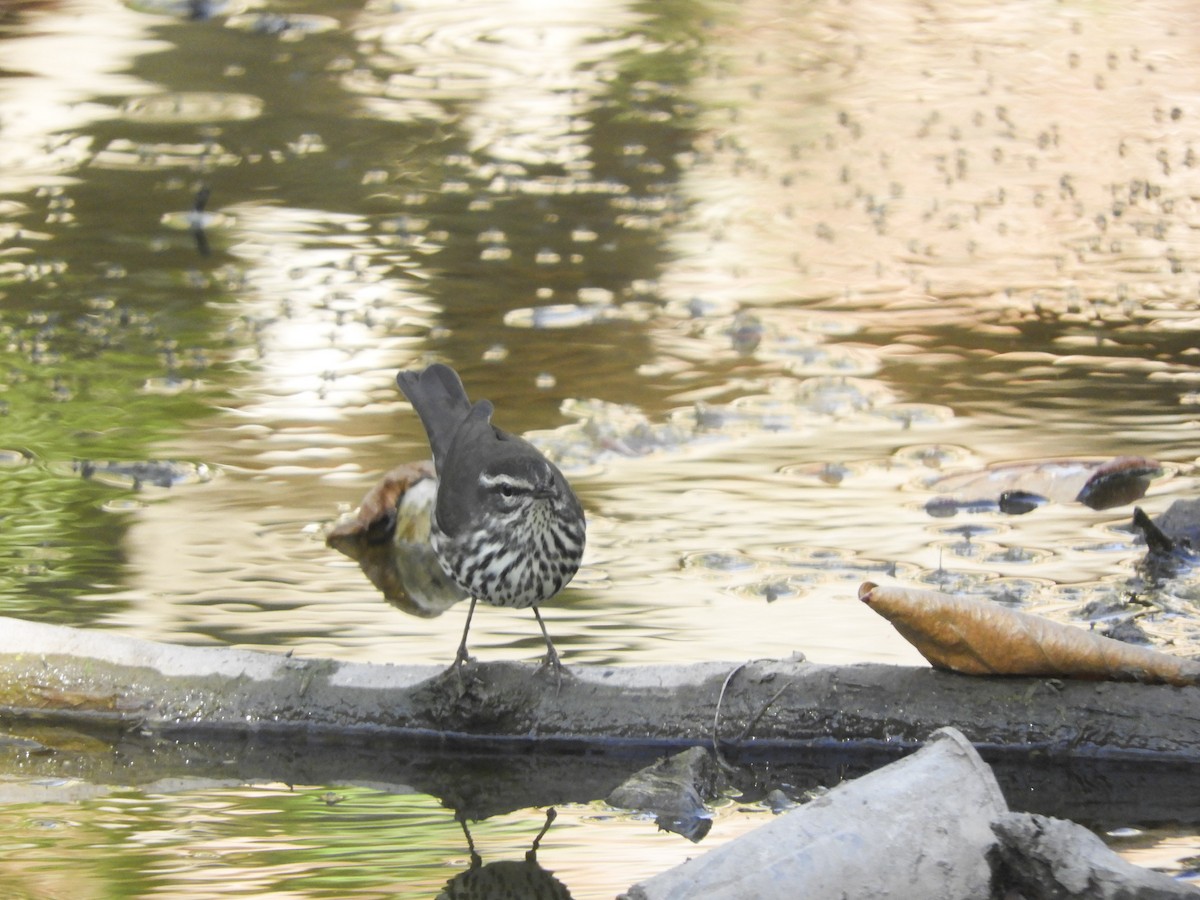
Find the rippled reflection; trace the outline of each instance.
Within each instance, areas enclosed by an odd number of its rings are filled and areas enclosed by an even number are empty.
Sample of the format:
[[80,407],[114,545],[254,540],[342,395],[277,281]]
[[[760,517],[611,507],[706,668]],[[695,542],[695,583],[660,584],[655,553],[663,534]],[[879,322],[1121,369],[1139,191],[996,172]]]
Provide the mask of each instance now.
[[43,10],[15,14],[36,23],[15,38],[3,40],[3,71],[10,77],[0,77],[0,98],[6,111],[0,134],[0,187],[6,194],[24,192],[42,186],[60,183],[60,175],[73,171],[88,160],[91,142],[82,131],[113,114],[100,98],[144,93],[152,87],[126,71],[128,59],[167,46],[150,38],[147,22],[119,7],[80,7],[58,12]]
[[[1144,502],[1153,508],[1190,487],[1192,243],[1183,240],[1192,167],[1183,130],[1191,109],[1166,87],[1184,66],[1155,16],[1091,18],[1065,10],[1041,18],[960,11],[913,15],[902,4],[870,29],[824,6],[780,20],[770,4],[659,12],[613,3],[564,9],[506,3],[377,5],[332,28],[320,15],[275,21],[235,8],[191,20],[168,9],[118,10],[104,27],[128,34],[126,75],[94,88],[110,113],[47,127],[88,152],[59,166],[78,183],[20,194],[7,205],[6,410],[12,485],[56,522],[75,466],[167,458],[227,476],[140,499],[138,479],[86,502],[118,539],[91,552],[111,562],[81,584],[96,614],[154,637],[260,644],[375,659],[439,659],[455,613],[436,625],[397,618],[346,561],[324,549],[321,530],[394,464],[423,455],[423,441],[392,385],[394,370],[438,357],[453,361],[506,427],[534,434],[573,474],[593,521],[588,567],[551,613],[571,628],[576,661],[682,659],[806,650],[821,659],[910,658],[886,633],[846,642],[869,619],[852,599],[854,579],[879,570],[950,587],[1027,580],[1026,603],[1064,610],[1081,583],[1102,594],[1129,577],[1138,552],[1121,510],[1101,514],[1057,502],[1014,522],[977,510],[982,539],[950,537],[924,510],[931,487],[912,455],[928,445],[964,448],[935,464],[943,474],[1019,459],[1145,454],[1169,465]],[[76,597],[81,591],[69,527],[23,571]],[[76,27],[49,16],[37,31],[8,37],[16,60],[53,49],[42,42]],[[78,79],[32,63],[17,89],[87,92]],[[495,649],[521,657],[531,649],[499,612],[489,634]],[[696,560],[741,557],[752,576],[694,565]],[[8,125],[0,135],[34,159],[37,140]],[[781,560],[828,551],[800,573]],[[18,560],[32,552],[16,529],[7,552]],[[1194,628],[1185,619],[1162,633],[1189,642]],[[732,643],[724,623],[733,618],[747,633]],[[303,95],[303,118],[281,114]]]
[[387,119],[419,118],[423,109],[440,109],[451,103],[463,110],[454,123],[462,131],[467,151],[517,168],[496,170],[499,177],[531,167],[553,166],[570,174],[592,169],[588,117],[608,92],[608,82],[619,75],[619,55],[643,49],[647,40],[634,28],[644,18],[622,3],[601,1],[565,4],[535,0],[498,0],[460,4],[428,2],[406,5],[401,16],[389,0],[371,3],[355,26],[361,38],[367,42],[371,73],[358,70],[349,82],[350,89],[363,94],[367,109]]
[[[564,887],[578,900],[612,896],[666,864],[682,862],[695,848],[676,836],[652,834],[652,824],[616,814],[601,805],[563,805],[539,844],[534,866],[525,865],[526,855],[547,816],[538,808],[469,825],[469,843],[453,813],[425,794],[391,794],[359,786],[318,787],[265,784],[233,788],[180,782],[141,792],[114,792],[70,806],[0,804],[0,871],[8,890],[22,895],[133,896],[245,897],[281,893],[297,896],[428,897],[481,885],[504,888],[526,898],[531,883],[556,892]],[[714,846],[761,823],[766,811],[721,810],[726,833],[707,842]],[[606,831],[606,844],[624,860],[621,866],[599,860],[588,834]],[[65,853],[75,861],[67,876],[60,863]]]

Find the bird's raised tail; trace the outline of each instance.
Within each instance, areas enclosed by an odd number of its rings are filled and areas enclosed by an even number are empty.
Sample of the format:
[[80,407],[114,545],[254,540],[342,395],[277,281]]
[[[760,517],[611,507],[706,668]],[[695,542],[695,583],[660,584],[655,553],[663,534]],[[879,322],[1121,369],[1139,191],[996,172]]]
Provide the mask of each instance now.
[[454,370],[444,364],[434,364],[422,371],[400,371],[396,377],[398,386],[418,414],[427,433],[435,462],[439,466],[459,425],[470,412],[471,403],[460,379]]

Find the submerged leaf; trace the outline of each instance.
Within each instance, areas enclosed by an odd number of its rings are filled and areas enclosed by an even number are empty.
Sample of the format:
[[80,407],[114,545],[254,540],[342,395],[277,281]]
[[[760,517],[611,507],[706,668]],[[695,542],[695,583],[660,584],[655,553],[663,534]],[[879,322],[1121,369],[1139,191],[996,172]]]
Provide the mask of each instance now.
[[868,582],[860,586],[858,598],[887,619],[933,666],[966,674],[1032,675],[1190,685],[1200,684],[1200,662],[1120,642],[1086,630],[1006,608],[991,602],[950,595],[935,591],[878,586]]

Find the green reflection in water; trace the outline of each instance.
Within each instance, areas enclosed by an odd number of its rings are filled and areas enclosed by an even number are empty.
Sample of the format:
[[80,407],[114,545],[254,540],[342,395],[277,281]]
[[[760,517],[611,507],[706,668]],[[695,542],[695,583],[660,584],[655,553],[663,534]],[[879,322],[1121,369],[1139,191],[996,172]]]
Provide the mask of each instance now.
[[214,372],[209,363],[212,351],[202,303],[180,309],[177,294],[167,300],[160,291],[140,290],[141,277],[112,284],[46,273],[9,289],[0,306],[0,446],[11,464],[0,468],[0,486],[4,499],[4,517],[0,522],[0,558],[11,562],[0,571],[0,612],[79,624],[94,622],[106,611],[104,604],[67,604],[83,593],[121,584],[123,561],[120,545],[126,518],[103,510],[105,503],[129,495],[129,490],[86,482],[77,468],[80,461],[156,459],[156,444],[205,414],[218,393],[202,385]]
[[393,795],[355,786],[333,790],[264,786],[192,790],[168,794],[121,792],[68,807],[0,806],[0,878],[8,896],[56,896],[68,886],[72,897],[199,896],[262,896],[278,892],[309,898],[388,895],[399,889],[430,897],[466,863],[467,845],[453,814],[426,795]]

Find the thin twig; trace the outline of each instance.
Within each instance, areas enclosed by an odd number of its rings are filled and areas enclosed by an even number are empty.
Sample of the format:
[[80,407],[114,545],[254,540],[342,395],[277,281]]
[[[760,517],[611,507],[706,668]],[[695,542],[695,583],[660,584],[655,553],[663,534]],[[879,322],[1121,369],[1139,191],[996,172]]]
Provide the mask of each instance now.
[[[719,723],[721,711],[725,695],[733,679],[738,672],[755,660],[740,663],[729,672],[723,682],[715,709],[712,731],[712,742],[715,755],[719,764],[728,770],[732,770],[736,768],[725,759],[721,749],[719,735]],[[766,712],[784,692],[794,684],[794,680],[789,680],[769,698],[751,719],[738,737],[735,742],[740,744],[744,741]]]
[[743,742],[771,705],[789,688],[794,684],[794,680],[789,680],[770,698],[766,702],[749,722],[737,739],[738,743]]
[[724,757],[720,747],[719,734],[719,721],[724,697],[732,680],[737,673],[749,663],[743,661],[733,668],[727,675],[722,685],[714,713],[714,718],[712,730],[712,742],[715,755],[719,764],[723,767],[730,770],[734,768]]

